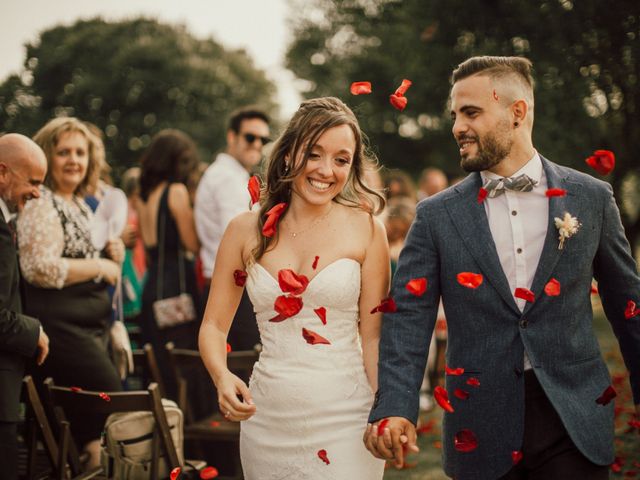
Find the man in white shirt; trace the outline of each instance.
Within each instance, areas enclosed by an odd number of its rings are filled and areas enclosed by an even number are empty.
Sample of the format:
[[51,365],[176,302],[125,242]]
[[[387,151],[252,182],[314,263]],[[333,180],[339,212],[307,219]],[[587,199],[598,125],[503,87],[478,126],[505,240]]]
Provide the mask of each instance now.
[[[225,152],[218,154],[215,160],[206,170],[197,188],[194,211],[196,228],[202,247],[200,252],[207,289],[203,297],[206,301],[211,278],[215,267],[215,260],[222,236],[231,219],[250,208],[250,195],[247,188],[250,175],[262,158],[262,148],[270,141],[269,116],[259,109],[248,107],[236,111],[231,115],[227,132]],[[260,340],[252,305],[245,291],[229,333],[228,342],[234,350],[251,350]]]
[[19,290],[19,272],[17,256],[14,217],[24,206],[28,200],[39,197],[39,187],[44,180],[47,169],[47,161],[40,147],[27,137],[17,134],[6,134],[0,138],[0,466],[1,478],[11,480],[18,480],[17,465],[17,423],[19,419],[19,403],[22,381],[27,360],[37,355],[38,366],[47,358],[49,348],[49,340],[37,319],[23,314]]
[[[457,185],[421,202],[398,263],[391,291],[398,310],[384,314],[379,351],[379,383],[364,444],[374,455],[403,464],[403,443],[415,452],[418,393],[440,297],[445,307],[448,329],[446,390],[437,392],[440,405],[446,410],[443,422],[444,472],[459,480],[608,479],[609,464],[614,461],[614,389],[594,331],[590,294],[592,278],[596,278],[604,311],[616,335],[627,368],[636,412],[640,414],[640,279],[609,183],[549,161],[537,152],[532,143],[534,103],[531,61],[520,57],[474,57],[462,63],[452,74],[451,107],[454,136],[460,148],[461,165],[470,175]],[[412,295],[405,286],[412,278],[427,278],[428,290],[421,296]],[[388,419],[379,433],[381,419]]]

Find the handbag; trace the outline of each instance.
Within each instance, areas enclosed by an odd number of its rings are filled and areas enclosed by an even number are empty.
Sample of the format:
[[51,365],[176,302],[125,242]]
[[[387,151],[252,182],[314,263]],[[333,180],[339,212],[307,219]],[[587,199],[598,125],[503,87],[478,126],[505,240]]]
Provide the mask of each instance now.
[[196,311],[192,296],[186,292],[186,284],[184,264],[184,254],[180,245],[178,245],[178,255],[179,285],[180,291],[179,295],[163,299],[164,261],[165,232],[166,216],[164,210],[160,213],[160,236],[158,245],[159,251],[159,273],[157,281],[157,300],[153,303],[152,307],[156,323],[160,330],[190,322],[196,320]]

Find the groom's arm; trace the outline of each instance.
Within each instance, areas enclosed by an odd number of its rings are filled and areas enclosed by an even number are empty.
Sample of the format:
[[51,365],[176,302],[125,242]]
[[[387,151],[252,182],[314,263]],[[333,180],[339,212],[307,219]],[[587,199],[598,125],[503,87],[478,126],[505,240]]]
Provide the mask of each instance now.
[[636,408],[640,411],[640,314],[625,320],[625,310],[629,301],[634,301],[640,310],[640,279],[635,261],[631,254],[630,246],[625,236],[618,209],[616,205],[611,187],[607,183],[604,203],[602,229],[598,248],[594,263],[594,276],[598,282],[598,289],[606,315],[618,340],[623,359],[630,374],[630,381]]
[[[423,380],[430,342],[437,314],[440,295],[440,267],[439,254],[431,232],[430,223],[433,219],[433,200],[426,200],[418,205],[416,218],[409,232],[398,262],[398,267],[392,283],[391,295],[397,304],[397,311],[393,313],[386,313],[383,318],[379,355],[378,391],[369,419],[371,423],[386,417],[403,417],[416,424],[419,412],[419,390]],[[427,278],[427,291],[420,297],[409,292],[406,287],[408,281],[422,277]]]

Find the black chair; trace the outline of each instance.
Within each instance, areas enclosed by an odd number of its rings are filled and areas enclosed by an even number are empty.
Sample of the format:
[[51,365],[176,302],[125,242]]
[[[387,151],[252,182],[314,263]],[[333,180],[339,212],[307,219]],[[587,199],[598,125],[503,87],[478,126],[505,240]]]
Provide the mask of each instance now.
[[166,389],[164,385],[154,350],[151,344],[147,343],[140,349],[133,349],[134,371],[134,375],[143,380],[142,384],[140,389],[144,389],[151,383],[157,383],[161,398],[166,398]]

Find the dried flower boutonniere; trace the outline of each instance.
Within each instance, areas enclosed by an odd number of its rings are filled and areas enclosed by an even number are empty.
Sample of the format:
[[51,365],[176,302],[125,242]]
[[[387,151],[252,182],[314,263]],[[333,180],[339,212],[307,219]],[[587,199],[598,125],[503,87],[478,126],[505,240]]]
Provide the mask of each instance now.
[[575,217],[572,217],[570,213],[566,212],[563,218],[554,217],[555,225],[559,232],[559,244],[558,249],[563,249],[564,244],[565,240],[569,238],[575,234],[579,229],[581,225]]

